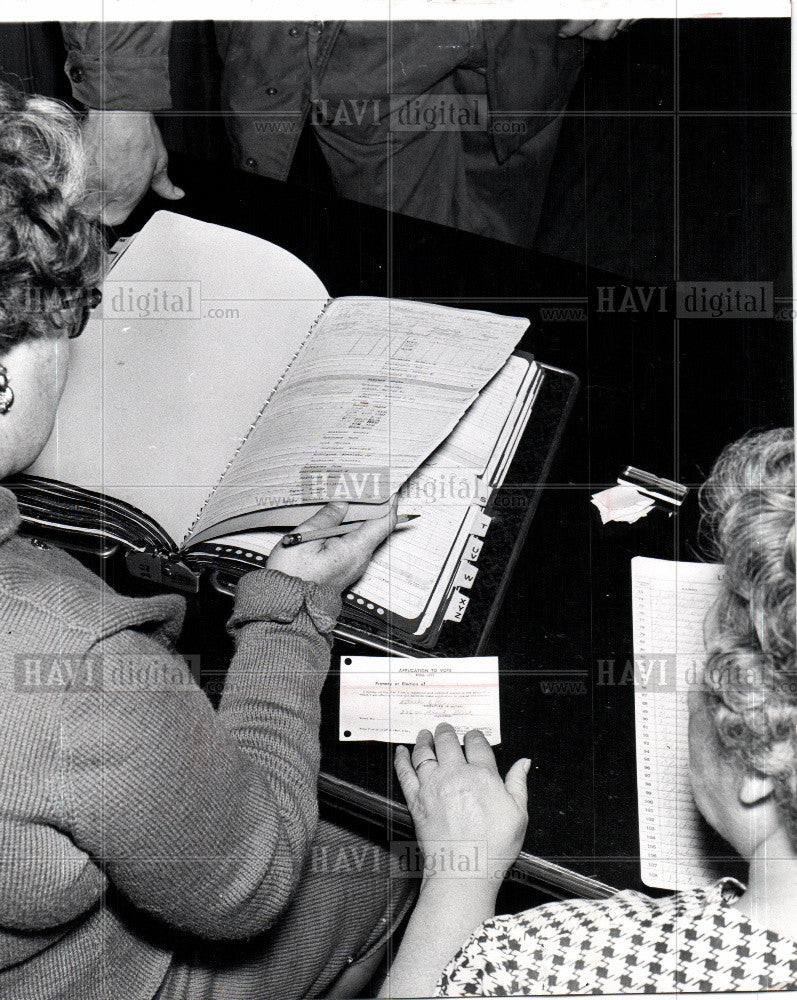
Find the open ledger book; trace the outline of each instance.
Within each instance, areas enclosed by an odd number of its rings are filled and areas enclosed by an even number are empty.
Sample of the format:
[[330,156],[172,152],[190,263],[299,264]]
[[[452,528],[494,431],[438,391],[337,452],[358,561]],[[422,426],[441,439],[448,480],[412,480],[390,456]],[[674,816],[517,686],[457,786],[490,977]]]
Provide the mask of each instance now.
[[52,526],[61,532],[98,535],[125,545],[128,567],[137,575],[190,591],[203,567],[250,568],[262,563],[284,530],[293,528],[329,500],[349,500],[348,521],[379,516],[396,492],[402,512],[422,515],[382,546],[362,580],[345,598],[345,611],[357,621],[385,623],[423,641],[446,616],[457,618],[466,602],[450,603],[473,578],[480,536],[488,529],[482,506],[508,469],[544,374],[531,357],[512,353],[529,322],[523,319],[408,301],[363,297],[331,298],[315,273],[285,250],[247,234],[159,211],[118,255],[103,285],[103,304],[72,348],[69,379],[52,435],[39,459],[13,484],[29,531]]
[[694,803],[690,786],[688,734],[689,716],[687,701],[689,690],[700,686],[705,655],[704,623],[720,592],[723,567],[715,564],[682,562],[636,557],[632,561],[635,710],[639,828],[642,882],[654,888],[682,890],[704,886],[723,876],[744,877],[742,860],[708,825]]

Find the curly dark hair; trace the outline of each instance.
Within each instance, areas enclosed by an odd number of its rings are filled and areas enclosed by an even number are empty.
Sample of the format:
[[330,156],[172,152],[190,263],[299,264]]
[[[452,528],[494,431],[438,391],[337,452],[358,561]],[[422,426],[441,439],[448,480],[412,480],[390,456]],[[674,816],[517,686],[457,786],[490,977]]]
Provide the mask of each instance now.
[[747,436],[724,449],[701,491],[702,525],[713,541],[714,554],[725,566],[723,593],[714,611],[708,638],[708,655],[703,678],[710,711],[722,748],[743,765],[773,778],[776,796],[790,839],[797,847],[797,679],[795,653],[795,482],[793,429],[779,429]]
[[25,95],[0,83],[0,356],[15,344],[28,339],[57,335],[75,319],[77,306],[83,303],[86,291],[100,279],[103,260],[103,239],[97,223],[84,208],[84,157],[77,118],[67,106],[43,97]]

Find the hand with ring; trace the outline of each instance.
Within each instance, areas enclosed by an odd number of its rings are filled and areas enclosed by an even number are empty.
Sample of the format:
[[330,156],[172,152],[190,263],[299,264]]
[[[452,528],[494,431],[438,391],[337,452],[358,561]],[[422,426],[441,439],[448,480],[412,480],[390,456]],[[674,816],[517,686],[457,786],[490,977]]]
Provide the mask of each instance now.
[[503,876],[515,860],[521,848],[527,823],[527,794],[526,783],[531,761],[522,758],[510,768],[505,780],[501,779],[492,749],[481,731],[472,729],[464,738],[464,752],[454,728],[450,724],[440,723],[433,734],[425,729],[419,733],[412,753],[404,746],[397,747],[395,758],[396,772],[415,825],[416,837],[425,856],[432,844],[436,850],[442,844],[487,843],[491,874]]

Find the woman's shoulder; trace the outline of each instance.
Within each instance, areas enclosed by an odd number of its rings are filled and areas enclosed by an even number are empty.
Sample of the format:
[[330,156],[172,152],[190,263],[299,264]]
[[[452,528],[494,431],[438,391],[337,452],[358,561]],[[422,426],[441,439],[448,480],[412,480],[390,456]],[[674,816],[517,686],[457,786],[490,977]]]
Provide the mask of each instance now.
[[73,654],[120,630],[151,624],[173,637],[179,633],[185,606],[183,599],[176,595],[137,598],[122,596],[106,585],[98,576],[62,550],[14,534],[0,545],[0,603],[3,620],[9,631],[7,651],[13,646],[23,646],[25,650],[47,651],[51,639],[62,651],[65,644]]
[[576,931],[586,937],[605,931],[610,939],[615,940],[628,933],[639,941],[640,933],[653,931],[657,928],[666,933],[674,927],[675,922],[701,918],[707,911],[727,898],[728,879],[713,885],[654,898],[637,890],[624,890],[602,899],[578,899],[552,902],[518,913],[495,916],[483,924],[482,929],[497,939],[504,935],[537,941],[556,937],[564,931]]
[[519,913],[493,917],[479,928],[444,972],[437,995],[509,995],[513,993],[610,992],[644,991],[652,987],[669,993],[677,988],[714,989],[766,989],[772,983],[793,982],[797,972],[797,946],[787,948],[788,955],[775,954],[773,942],[757,939],[755,931],[745,924],[744,916],[732,907],[724,881],[708,887],[656,898],[634,891],[624,891],[602,900],[571,900],[551,903]]
[[684,903],[690,908],[699,903],[702,893],[694,893],[685,898],[671,895],[658,899],[633,890],[625,890],[603,899],[578,899],[553,902],[513,914],[499,915],[485,922],[483,929],[499,937],[504,934],[541,940],[556,936],[565,929],[575,928],[588,934],[603,928],[620,929],[627,925],[635,928],[671,916],[677,907],[683,909]]

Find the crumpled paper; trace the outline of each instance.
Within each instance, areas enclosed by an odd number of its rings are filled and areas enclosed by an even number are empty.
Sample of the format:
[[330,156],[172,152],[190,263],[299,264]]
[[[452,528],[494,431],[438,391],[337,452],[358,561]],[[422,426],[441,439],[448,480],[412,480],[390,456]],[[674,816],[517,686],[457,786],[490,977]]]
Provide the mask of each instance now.
[[592,495],[591,502],[598,508],[603,524],[613,521],[619,522],[632,523],[645,516],[655,505],[655,499],[642,494],[634,488],[629,486],[615,486]]

